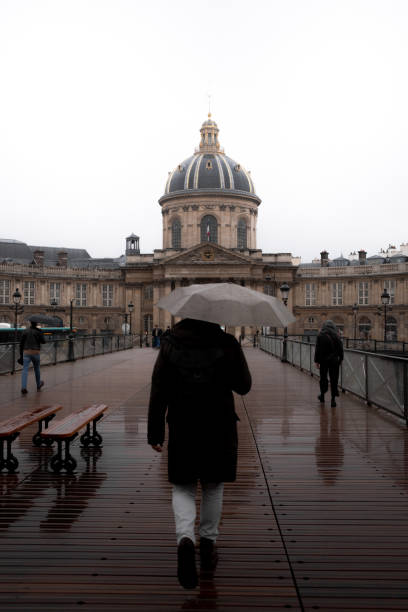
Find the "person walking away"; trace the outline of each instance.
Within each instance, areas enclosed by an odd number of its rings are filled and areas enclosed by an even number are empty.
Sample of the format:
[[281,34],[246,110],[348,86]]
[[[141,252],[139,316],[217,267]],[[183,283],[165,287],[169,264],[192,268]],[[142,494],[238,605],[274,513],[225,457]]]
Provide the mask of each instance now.
[[27,387],[28,371],[30,363],[33,364],[37,388],[38,392],[44,384],[40,376],[40,352],[41,344],[45,343],[44,333],[38,328],[36,322],[31,322],[31,326],[22,333],[20,344],[20,352],[23,362],[21,394],[27,394]]
[[148,442],[156,452],[162,452],[165,435],[165,422],[167,417],[169,435],[168,446],[168,479],[173,484],[172,499],[178,549],[178,580],[185,589],[196,588],[198,581],[195,559],[195,540],[196,496],[198,480],[201,484],[202,495],[199,530],[201,571],[213,571],[218,559],[215,546],[222,509],[224,482],[233,482],[236,478],[237,452],[238,447],[237,428],[238,417],[234,407],[233,391],[242,395],[247,394],[251,387],[251,376],[243,353],[236,339],[222,330],[217,324],[191,319],[184,319],[175,325],[169,334],[162,337],[162,345],[153,370],[148,419]]
[[328,374],[330,379],[331,401],[331,406],[336,407],[335,397],[339,395],[338,388],[339,368],[344,356],[343,345],[335,325],[332,320],[327,320],[323,325],[317,337],[315,351],[314,360],[316,367],[320,369],[320,394],[317,399],[324,404],[324,396],[329,387],[328,382]]
[[156,346],[158,348],[160,348],[161,340],[163,333],[162,329],[160,328],[157,329]]

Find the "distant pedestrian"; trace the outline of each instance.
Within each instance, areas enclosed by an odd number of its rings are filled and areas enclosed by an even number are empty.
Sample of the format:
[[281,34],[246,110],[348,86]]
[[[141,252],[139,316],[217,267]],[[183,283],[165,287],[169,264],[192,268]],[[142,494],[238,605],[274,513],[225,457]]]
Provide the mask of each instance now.
[[329,387],[328,380],[328,374],[330,379],[331,401],[331,406],[335,408],[336,404],[335,399],[338,395],[338,384],[339,370],[344,354],[342,342],[335,325],[332,320],[327,320],[323,325],[317,337],[315,351],[314,361],[317,368],[320,368],[320,394],[317,399],[322,403],[324,402],[324,396]]
[[167,326],[167,327],[163,334],[163,338],[165,336],[168,336],[171,332],[170,326]]
[[217,324],[191,319],[184,319],[173,327],[170,334],[163,337],[162,345],[153,372],[148,421],[148,442],[157,452],[161,452],[165,437],[165,424],[167,419],[169,431],[168,454],[168,477],[173,486],[172,499],[178,548],[178,580],[185,589],[196,588],[198,581],[195,559],[195,541],[196,495],[198,480],[201,484],[202,494],[199,531],[201,570],[210,571],[215,569],[217,558],[215,546],[222,509],[224,482],[233,482],[236,478],[237,450],[237,422],[232,391],[245,395],[251,388],[251,378],[244,355],[236,339],[223,331]]
[[152,347],[157,348],[161,347],[160,346],[160,342],[162,334],[163,333],[161,329],[156,325],[155,325],[152,330]]
[[37,388],[38,392],[44,384],[40,376],[40,352],[41,344],[45,343],[44,333],[38,328],[36,322],[31,322],[31,326],[22,333],[20,344],[20,358],[23,362],[22,379],[22,383],[21,394],[27,394],[27,387],[28,371],[30,363],[33,364]]

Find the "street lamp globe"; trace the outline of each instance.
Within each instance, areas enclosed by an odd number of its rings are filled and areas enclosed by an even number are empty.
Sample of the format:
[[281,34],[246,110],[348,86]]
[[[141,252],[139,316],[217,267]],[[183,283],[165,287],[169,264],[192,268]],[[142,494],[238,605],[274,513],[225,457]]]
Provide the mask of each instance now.
[[383,305],[388,305],[390,302],[390,295],[385,287],[384,290],[382,294],[381,295],[381,301]]
[[16,288],[16,289],[12,296],[14,304],[16,305],[20,304],[22,298],[22,294],[20,293],[18,288]]
[[287,283],[283,283],[280,287],[281,296],[283,301],[286,306],[290,289],[290,288]]
[[128,309],[130,313],[132,313],[134,309],[134,305],[131,301],[128,305]]

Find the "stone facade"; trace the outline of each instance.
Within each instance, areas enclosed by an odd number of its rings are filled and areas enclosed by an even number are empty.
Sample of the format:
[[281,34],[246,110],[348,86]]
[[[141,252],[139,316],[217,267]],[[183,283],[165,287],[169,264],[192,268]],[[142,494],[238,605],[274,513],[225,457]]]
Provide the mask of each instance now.
[[[86,333],[121,332],[125,319],[130,322],[128,304],[134,304],[131,319],[133,333],[144,333],[157,324],[164,329],[174,322],[170,314],[158,309],[155,305],[159,299],[178,287],[194,283],[215,282],[234,282],[279,298],[279,286],[286,281],[290,287],[288,306],[295,313],[296,321],[289,329],[290,334],[316,333],[325,319],[333,319],[346,337],[367,337],[382,340],[384,330],[384,316],[380,309],[382,289],[386,286],[392,298],[388,316],[390,338],[408,341],[408,253],[385,253],[367,258],[364,250],[350,260],[341,257],[331,261],[327,252],[323,250],[320,260],[305,265],[288,253],[267,254],[256,248],[256,228],[260,199],[256,194],[250,173],[221,150],[218,138],[218,127],[210,117],[202,126],[200,145],[194,154],[169,173],[164,194],[159,201],[162,210],[163,246],[152,253],[140,253],[139,237],[132,233],[126,240],[125,255],[115,259],[92,259],[85,250],[48,247],[30,247],[17,241],[0,240],[0,311],[0,321],[13,323],[12,296],[17,286],[22,293],[25,311],[21,319],[35,312],[54,313],[68,326],[72,301],[74,326]],[[242,329],[229,330],[238,335]],[[255,332],[248,327],[244,333]]]

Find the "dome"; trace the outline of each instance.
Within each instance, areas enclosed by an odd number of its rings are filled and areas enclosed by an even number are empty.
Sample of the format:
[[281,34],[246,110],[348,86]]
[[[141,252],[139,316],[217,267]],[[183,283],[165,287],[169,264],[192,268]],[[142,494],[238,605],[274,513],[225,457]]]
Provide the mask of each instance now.
[[166,184],[164,197],[171,195],[178,195],[182,192],[213,191],[251,195],[259,202],[250,173],[243,166],[224,154],[220,147],[218,140],[218,126],[209,113],[209,118],[201,125],[201,140],[199,148],[193,155],[183,161],[170,173]]

